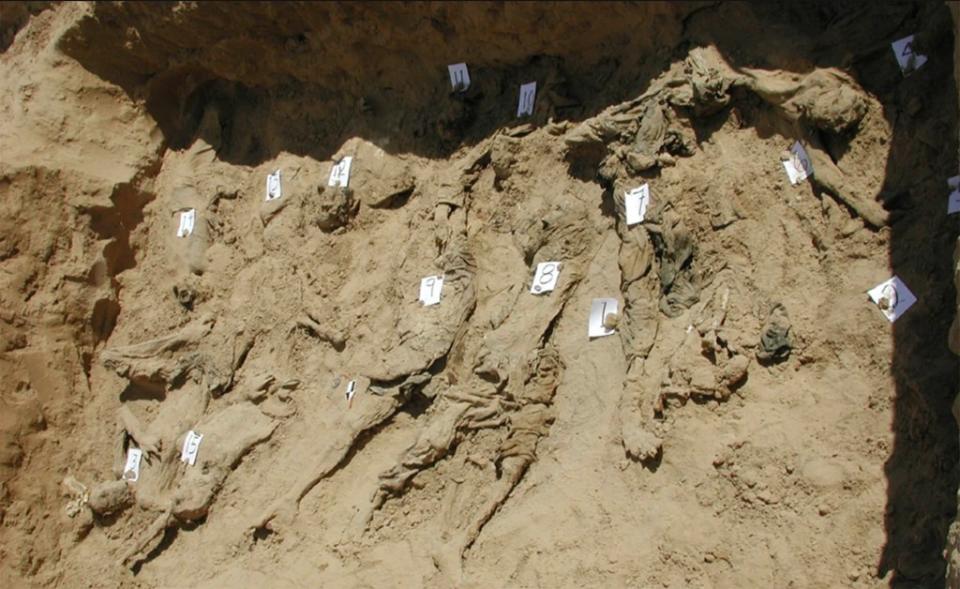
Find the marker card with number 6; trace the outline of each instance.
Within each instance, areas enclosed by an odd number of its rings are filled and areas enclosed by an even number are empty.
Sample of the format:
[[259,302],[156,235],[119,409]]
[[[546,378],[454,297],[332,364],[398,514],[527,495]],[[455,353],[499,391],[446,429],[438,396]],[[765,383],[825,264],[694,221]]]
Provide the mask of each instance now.
[[560,262],[543,262],[538,264],[536,270],[530,292],[534,294],[540,294],[554,290],[557,282],[560,270]]

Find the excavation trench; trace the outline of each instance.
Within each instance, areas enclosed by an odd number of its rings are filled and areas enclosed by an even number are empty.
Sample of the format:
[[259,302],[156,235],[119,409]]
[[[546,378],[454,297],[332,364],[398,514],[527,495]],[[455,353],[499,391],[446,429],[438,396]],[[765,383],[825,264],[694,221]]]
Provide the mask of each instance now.
[[[37,587],[76,582],[153,586],[381,586],[386,578],[404,586],[935,586],[954,579],[958,436],[951,410],[959,371],[948,345],[957,295],[949,279],[957,226],[943,205],[958,153],[953,21],[943,4],[549,3],[240,3],[23,3],[3,28],[2,148],[3,235],[0,239],[0,362],[14,387],[3,396],[3,574]],[[892,326],[864,292],[896,274],[919,301]],[[926,62],[905,76],[889,44],[911,33]],[[815,170],[809,179],[791,185],[783,164],[799,140]],[[587,337],[594,299],[618,301],[600,337]],[[125,451],[143,449],[139,480],[124,483]],[[194,466],[179,460],[189,431],[204,435]],[[517,116],[521,84],[538,84],[531,114]],[[539,263],[558,276],[553,290],[532,289]],[[447,65],[468,66],[470,87],[452,89]],[[346,187],[330,178],[351,157]],[[647,194],[641,220],[632,220],[638,194]],[[422,304],[422,288],[440,293],[438,304]],[[279,193],[267,180],[279,170]]]

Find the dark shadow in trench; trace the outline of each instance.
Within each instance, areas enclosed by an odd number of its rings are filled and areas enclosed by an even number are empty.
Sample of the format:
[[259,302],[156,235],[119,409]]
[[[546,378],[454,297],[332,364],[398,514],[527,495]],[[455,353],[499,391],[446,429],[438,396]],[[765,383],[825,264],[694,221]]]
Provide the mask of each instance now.
[[[943,583],[945,564],[941,552],[948,527],[955,514],[958,477],[958,436],[951,409],[958,383],[958,362],[947,346],[948,329],[956,311],[951,262],[957,223],[945,215],[946,179],[957,173],[957,101],[952,69],[953,26],[946,8],[941,2],[862,3],[862,2],[703,3],[686,11],[673,53],[629,58],[614,51],[587,67],[574,56],[563,58],[504,51],[486,66],[471,68],[472,89],[464,95],[451,95],[441,63],[419,102],[406,102],[386,87],[369,90],[370,78],[336,89],[287,78],[268,88],[215,77],[201,64],[112,79],[110,73],[125,65],[123,51],[98,63],[96,26],[111,27],[109,22],[88,22],[83,33],[61,47],[95,73],[124,87],[130,95],[143,98],[172,148],[182,147],[200,137],[219,144],[218,157],[232,163],[256,165],[284,151],[325,161],[348,137],[362,136],[390,152],[441,158],[519,122],[515,116],[517,86],[534,78],[540,82],[534,124],[544,125],[550,117],[578,121],[594,115],[609,105],[640,95],[651,81],[692,46],[712,44],[737,68],[777,66],[800,74],[814,67],[836,67],[849,73],[880,102],[893,132],[880,199],[891,213],[889,257],[892,270],[915,292],[920,301],[892,326],[895,344],[891,368],[896,387],[893,393],[893,445],[885,465],[888,494],[884,518],[886,542],[874,571],[895,586],[934,587]],[[921,69],[905,78],[895,63],[889,42],[915,32],[931,58]],[[298,30],[298,23],[286,23],[288,36],[276,39],[293,51],[308,51],[313,32]],[[582,12],[583,18],[599,18],[604,12],[595,4],[569,4],[564,10]],[[795,46],[777,37],[777,28],[805,34],[804,44]],[[216,112],[215,139],[201,124],[205,112]],[[637,7],[638,21],[630,25],[641,34],[651,13]],[[321,108],[296,108],[311,96]],[[432,19],[435,31],[448,36],[441,19]],[[843,142],[828,147],[833,154],[843,153]],[[352,3],[342,3],[335,10],[356,11]],[[149,11],[156,7],[132,6],[126,10]],[[486,10],[505,10],[502,2]],[[765,43],[763,52],[750,46]]]
[[[952,258],[957,232],[957,220],[946,215],[947,179],[957,173],[957,90],[953,72],[954,28],[947,7],[941,2],[841,3],[766,5],[755,9],[780,25],[791,23],[813,42],[803,57],[822,67],[836,67],[852,75],[860,85],[880,102],[892,132],[883,183],[877,198],[890,213],[889,252],[891,275],[899,276],[919,299],[916,304],[891,326],[895,343],[890,369],[895,385],[891,398],[893,443],[883,468],[888,482],[884,520],[886,540],[873,572],[894,587],[943,587],[946,564],[942,555],[947,531],[956,514],[959,476],[958,427],[951,410],[958,388],[959,362],[948,346],[948,331],[957,310]],[[917,34],[917,46],[928,54],[929,61],[911,75],[902,75],[889,43],[911,34]],[[723,54],[737,68],[737,39],[731,37],[715,42]],[[842,154],[845,148],[842,138],[825,141],[829,152]],[[865,291],[875,285],[863,285]]]
[[918,302],[893,324],[894,348],[891,370],[896,385],[893,401],[893,445],[885,465],[888,495],[884,518],[887,541],[877,567],[881,577],[892,571],[891,585],[899,587],[942,587],[946,567],[942,554],[947,530],[957,509],[958,461],[958,429],[951,410],[958,386],[958,360],[948,349],[948,332],[957,310],[953,278],[952,256],[957,235],[957,220],[946,215],[947,179],[957,173],[957,91],[953,73],[953,24],[944,3],[922,3],[899,27],[893,41],[915,32],[919,49],[928,53],[929,61],[918,70],[904,77],[888,49],[857,62],[855,70],[862,85],[880,99],[893,132],[881,196],[891,214],[889,255],[892,274],[900,277],[918,298]]

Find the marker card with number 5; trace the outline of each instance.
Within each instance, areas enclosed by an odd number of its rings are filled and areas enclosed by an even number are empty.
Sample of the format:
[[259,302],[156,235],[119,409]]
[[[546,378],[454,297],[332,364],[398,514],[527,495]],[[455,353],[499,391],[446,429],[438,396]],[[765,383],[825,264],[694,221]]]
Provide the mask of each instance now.
[[540,294],[554,290],[557,282],[560,270],[560,262],[543,262],[538,264],[536,270],[530,292],[534,294]]

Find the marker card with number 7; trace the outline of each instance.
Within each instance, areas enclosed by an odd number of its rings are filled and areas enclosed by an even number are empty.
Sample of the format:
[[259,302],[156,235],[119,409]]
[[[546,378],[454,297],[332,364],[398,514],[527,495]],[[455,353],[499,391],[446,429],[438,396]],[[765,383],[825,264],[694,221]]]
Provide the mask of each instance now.
[[543,262],[538,264],[536,270],[530,292],[534,294],[542,294],[554,290],[557,282],[560,270],[560,262]]

